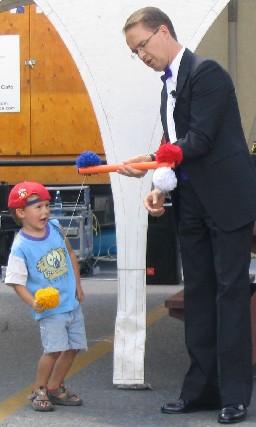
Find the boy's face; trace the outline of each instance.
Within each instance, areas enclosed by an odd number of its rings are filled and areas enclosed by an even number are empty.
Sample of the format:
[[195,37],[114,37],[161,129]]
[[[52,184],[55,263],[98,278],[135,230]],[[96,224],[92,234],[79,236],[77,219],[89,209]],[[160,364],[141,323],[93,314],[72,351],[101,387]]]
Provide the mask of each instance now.
[[[45,228],[48,219],[50,215],[50,204],[48,200],[43,201],[39,201],[35,203],[24,208],[20,208],[16,209],[16,214],[22,221],[23,229],[27,229],[27,231],[43,231]],[[34,194],[27,198],[28,202],[38,199],[38,195]]]

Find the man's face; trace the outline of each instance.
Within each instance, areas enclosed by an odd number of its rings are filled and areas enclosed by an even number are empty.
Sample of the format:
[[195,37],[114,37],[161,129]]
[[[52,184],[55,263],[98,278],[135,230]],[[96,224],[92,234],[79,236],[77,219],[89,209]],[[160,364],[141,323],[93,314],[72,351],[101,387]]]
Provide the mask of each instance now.
[[157,71],[163,71],[169,62],[169,53],[170,45],[168,41],[170,41],[170,35],[166,27],[162,25],[156,30],[152,30],[143,26],[143,24],[139,23],[127,30],[126,35],[126,41],[133,54],[137,55],[147,66]]

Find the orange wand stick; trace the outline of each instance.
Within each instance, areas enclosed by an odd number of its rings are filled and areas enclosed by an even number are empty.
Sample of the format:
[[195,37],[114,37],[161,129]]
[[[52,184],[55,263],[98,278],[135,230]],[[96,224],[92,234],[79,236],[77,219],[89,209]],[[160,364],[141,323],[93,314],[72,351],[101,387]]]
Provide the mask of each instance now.
[[[90,174],[94,174],[111,172],[115,172],[125,164],[113,164],[111,165],[102,165],[83,167],[79,167],[78,169],[78,173],[83,175]],[[174,167],[174,163],[166,162],[161,162],[153,161],[151,162],[147,162],[129,163],[124,165],[126,166],[130,166],[135,169],[140,170],[145,170],[156,169],[160,167],[169,167],[173,168]]]

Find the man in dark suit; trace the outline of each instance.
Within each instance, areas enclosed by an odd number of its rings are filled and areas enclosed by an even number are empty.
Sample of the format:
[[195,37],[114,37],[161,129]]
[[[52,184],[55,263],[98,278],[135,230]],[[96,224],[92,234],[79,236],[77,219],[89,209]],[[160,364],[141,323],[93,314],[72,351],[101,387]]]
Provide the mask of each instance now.
[[[157,8],[147,7],[137,11],[128,18],[123,31],[128,45],[134,56],[138,56],[147,66],[157,71],[165,71],[161,107],[161,115],[165,138],[173,153],[173,160],[181,164],[176,169],[178,184],[172,195],[179,236],[184,278],[185,340],[191,363],[183,384],[179,400],[163,405],[161,409],[163,413],[176,414],[190,412],[205,407],[222,409],[218,417],[218,423],[234,423],[245,420],[252,393],[252,353],[251,338],[249,273],[252,232],[256,214],[256,176],[244,135],[234,87],[229,74],[213,60],[198,57],[178,42],[172,23],[167,15]],[[151,216],[161,216],[164,212],[165,192],[156,188],[143,200]],[[141,177],[145,172],[136,171],[128,165],[118,171],[125,176]],[[154,161],[154,154],[132,158],[128,161]]]

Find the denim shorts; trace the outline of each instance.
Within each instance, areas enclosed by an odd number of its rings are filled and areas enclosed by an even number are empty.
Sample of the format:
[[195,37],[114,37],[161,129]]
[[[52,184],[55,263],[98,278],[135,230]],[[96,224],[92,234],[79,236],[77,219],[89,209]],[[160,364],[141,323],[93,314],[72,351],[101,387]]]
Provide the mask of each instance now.
[[69,312],[57,314],[40,319],[39,321],[42,345],[45,354],[56,352],[60,352],[72,349],[78,350],[83,349],[87,349],[87,342],[84,322],[84,318],[80,304],[75,309]]

